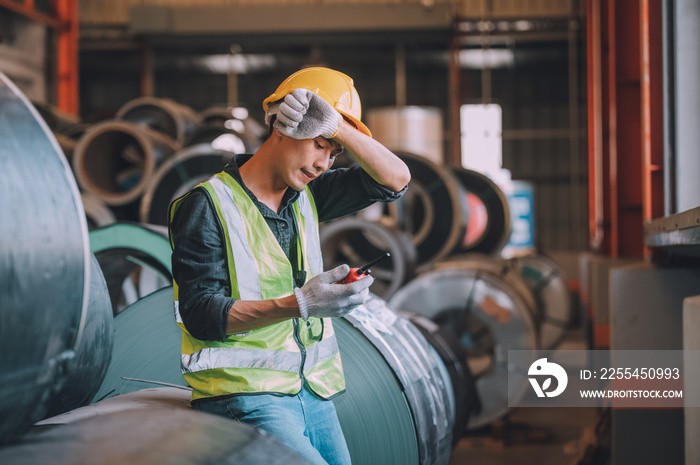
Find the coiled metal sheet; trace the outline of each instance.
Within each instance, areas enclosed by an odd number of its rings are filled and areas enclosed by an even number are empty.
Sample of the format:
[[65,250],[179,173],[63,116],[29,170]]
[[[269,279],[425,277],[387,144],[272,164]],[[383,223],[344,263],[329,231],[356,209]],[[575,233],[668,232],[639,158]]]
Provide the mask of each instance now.
[[470,217],[466,232],[456,249],[454,253],[475,252],[489,254],[495,254],[505,246],[511,234],[511,222],[510,211],[507,199],[503,191],[488,177],[478,172],[459,167],[453,167],[452,171],[466,192],[465,199],[468,206]]
[[[456,335],[467,352],[470,369],[477,380],[476,385],[482,407],[481,414],[470,418],[467,428],[474,429],[486,425],[506,414],[509,410],[508,404],[509,392],[514,400],[523,395],[529,385],[525,382],[518,385],[508,383],[508,370],[514,368],[508,365],[508,350],[535,350],[537,346],[536,326],[528,310],[514,290],[497,277],[487,273],[469,269],[442,269],[423,274],[408,283],[390,299],[389,304],[397,309],[425,316]],[[526,371],[527,367],[518,367]]]
[[410,233],[417,249],[419,266],[438,260],[448,255],[462,241],[466,231],[468,215],[465,190],[451,171],[424,158],[407,152],[395,152],[409,167],[412,178],[407,191],[400,200],[387,204],[388,211],[393,224]]
[[448,383],[451,383],[454,401],[454,412],[453,447],[460,440],[464,433],[470,417],[480,412],[481,405],[476,388],[475,382],[467,362],[467,353],[453,334],[446,329],[439,326],[427,318],[414,313],[401,312],[410,321],[411,321],[436,351],[446,369],[448,376]]
[[26,98],[4,74],[0,74],[0,193],[0,296],[0,383],[0,442],[6,442],[24,433],[29,426],[45,414],[55,390],[65,377],[68,363],[75,355],[74,348],[80,344],[88,299],[90,253],[88,248],[87,225],[77,185],[53,135]]
[[571,297],[568,288],[568,279],[562,269],[553,261],[544,255],[529,255],[510,259],[505,263],[520,275],[538,300],[538,306],[540,315],[539,326],[541,349],[554,349],[560,344],[570,326],[573,316]]
[[262,144],[268,132],[268,128],[255,119],[250,117],[247,109],[242,107],[212,107],[202,111],[199,115],[202,126],[219,126],[234,131],[241,139],[245,145],[245,149],[247,153],[254,153]]
[[[414,325],[391,309],[385,301],[371,294],[366,303],[346,315],[344,319],[365,336],[383,356],[401,385],[413,419],[414,436],[418,446],[418,464],[448,464],[451,454],[453,415],[449,406],[449,389],[440,373],[444,367],[438,357],[434,357],[432,348]],[[386,441],[386,434],[381,430],[367,431],[373,421],[377,421],[376,412],[367,412],[368,419],[358,422],[354,427],[351,437],[366,444],[379,441],[384,443],[384,449],[394,446]],[[348,406],[356,411],[352,414],[357,416],[357,410],[363,408],[361,400],[357,399]],[[374,460],[360,463],[400,463],[407,464],[411,462],[396,462],[389,458],[379,461]],[[342,424],[342,412],[341,396],[338,400],[339,417]],[[341,344],[341,357],[353,352],[349,347],[344,352]],[[356,378],[355,373],[346,373],[346,378]],[[343,340],[339,334],[339,345]],[[392,428],[389,424],[383,428]],[[372,433],[375,437],[367,437]],[[347,392],[352,393],[349,387]],[[346,397],[345,401],[352,400]]]
[[168,211],[170,203],[213,175],[221,171],[234,154],[230,152],[214,149],[208,144],[199,144],[180,151],[162,164],[150,179],[144,195],[141,201],[140,216],[142,222],[167,226],[169,224]]
[[90,268],[90,283],[88,309],[82,339],[75,349],[76,356],[69,362],[65,379],[60,383],[61,389],[52,400],[50,408],[45,416],[50,417],[88,404],[97,392],[107,372],[111,359],[113,343],[113,321],[112,308],[106,283],[98,262],[94,255],[90,253],[91,257]]
[[529,285],[525,281],[519,271],[512,268],[507,261],[497,257],[478,253],[469,253],[461,255],[453,255],[444,260],[435,263],[430,269],[452,269],[457,268],[474,270],[480,273],[487,273],[503,281],[503,284],[513,289],[522,302],[526,307],[536,325],[538,332],[538,347],[541,347],[539,343],[539,329],[542,318],[539,302]]
[[173,307],[173,288],[169,287],[157,291],[145,297],[128,307],[114,318],[114,342],[111,362],[100,388],[94,397],[93,403],[106,398],[139,390],[150,385],[146,383],[124,379],[128,378],[166,383],[184,387],[186,383],[181,374],[180,365],[180,348],[182,337],[182,332],[175,322]]
[[[447,405],[447,387],[442,382],[437,358],[431,355],[432,349],[412,324],[389,309],[383,301],[373,296],[369,307],[355,312],[354,316],[334,320],[347,383],[347,391],[334,400],[354,465],[372,465],[447,464],[450,456],[452,425]],[[103,384],[94,401],[138,390],[147,384],[122,378],[138,379],[184,386],[179,363],[182,331],[175,325],[172,307],[172,287],[158,291],[140,300],[115,318],[115,340],[112,360]]]
[[158,289],[172,285],[171,262],[171,248],[167,237],[160,232],[139,224],[125,223],[115,223],[106,227],[93,230],[89,233],[91,250],[96,256],[106,280],[114,314],[118,314],[127,306],[135,302],[140,298]]
[[403,283],[413,276],[416,263],[416,248],[407,234],[395,228],[355,218],[345,218],[320,225],[320,239],[324,262],[324,269],[330,269],[345,263],[354,268],[359,267],[375,259],[388,251],[392,255],[370,269],[375,280],[372,286],[372,292],[386,300],[397,291]]
[[153,130],[165,135],[174,141],[180,146],[184,144],[190,133],[195,129],[199,122],[199,116],[189,107],[169,99],[149,97],[141,97],[125,103],[117,112],[116,118],[138,124],[147,126]]
[[16,465],[31,465],[42,464],[63,465],[87,464],[94,465],[214,465],[218,464],[255,465],[309,465],[307,461],[272,436],[250,426],[218,416],[174,407],[135,409],[114,412],[63,425],[48,425],[37,428],[17,443],[0,449],[0,463]]

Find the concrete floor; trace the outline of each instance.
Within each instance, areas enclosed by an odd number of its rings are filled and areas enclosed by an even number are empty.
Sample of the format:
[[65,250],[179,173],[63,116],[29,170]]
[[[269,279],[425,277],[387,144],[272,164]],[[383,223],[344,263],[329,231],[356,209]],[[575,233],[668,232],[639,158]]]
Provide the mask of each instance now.
[[586,428],[591,431],[596,424],[598,411],[592,408],[520,408],[513,411],[504,425],[503,430],[504,434],[494,436],[488,432],[470,433],[456,445],[449,465],[576,465],[583,450],[580,446]]
[[[577,465],[587,444],[596,438],[593,432],[601,412],[595,408],[516,408],[498,424],[480,431],[470,432],[459,442],[453,451],[450,465]],[[573,330],[559,348],[563,350],[581,350],[586,349],[582,331]],[[606,461],[584,462],[598,465]]]

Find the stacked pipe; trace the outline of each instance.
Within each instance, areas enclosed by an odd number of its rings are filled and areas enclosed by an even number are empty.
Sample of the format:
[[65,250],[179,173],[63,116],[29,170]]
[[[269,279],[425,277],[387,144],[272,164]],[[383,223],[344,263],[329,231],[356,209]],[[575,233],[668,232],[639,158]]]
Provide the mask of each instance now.
[[223,168],[235,153],[253,152],[260,146],[265,135],[264,127],[251,118],[245,108],[211,107],[198,114],[192,108],[166,98],[142,97],[125,103],[117,112],[114,119],[88,124],[49,105],[36,102],[35,106],[49,125],[71,167],[82,192],[89,228],[105,226],[117,221],[145,222],[167,225],[167,206],[175,198]]

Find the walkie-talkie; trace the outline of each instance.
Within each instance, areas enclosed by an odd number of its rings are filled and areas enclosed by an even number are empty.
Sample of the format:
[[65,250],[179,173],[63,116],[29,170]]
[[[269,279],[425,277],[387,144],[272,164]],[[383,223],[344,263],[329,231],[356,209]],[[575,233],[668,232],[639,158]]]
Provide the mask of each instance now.
[[347,284],[358,281],[371,273],[370,268],[385,259],[389,257],[391,253],[387,252],[365,265],[359,268],[355,268],[351,269],[347,276],[342,280],[337,283],[341,284]]

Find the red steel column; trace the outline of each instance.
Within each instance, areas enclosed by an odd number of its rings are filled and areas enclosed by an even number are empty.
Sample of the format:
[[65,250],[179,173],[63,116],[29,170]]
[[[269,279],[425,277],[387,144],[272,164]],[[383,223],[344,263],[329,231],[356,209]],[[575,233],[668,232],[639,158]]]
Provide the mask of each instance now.
[[79,28],[78,19],[78,7],[77,0],[55,0],[54,8],[59,19],[63,24],[59,30],[57,51],[58,97],[58,108],[67,113],[77,115],[79,111],[79,82],[78,59],[79,48],[78,43]]
[[663,215],[663,132],[661,69],[661,0],[587,0],[588,25],[587,34],[588,51],[589,195],[589,225],[592,250],[613,257],[642,257],[644,253],[642,225],[645,219]]
[[642,134],[643,166],[642,179],[643,201],[643,221],[664,216],[664,175],[663,168],[664,164],[663,117],[663,87],[662,64],[663,54],[662,27],[662,0],[641,0],[642,84],[642,117],[643,121]]

